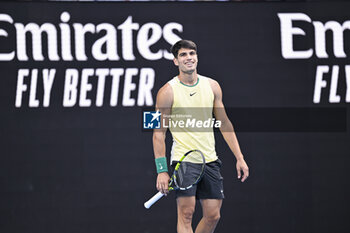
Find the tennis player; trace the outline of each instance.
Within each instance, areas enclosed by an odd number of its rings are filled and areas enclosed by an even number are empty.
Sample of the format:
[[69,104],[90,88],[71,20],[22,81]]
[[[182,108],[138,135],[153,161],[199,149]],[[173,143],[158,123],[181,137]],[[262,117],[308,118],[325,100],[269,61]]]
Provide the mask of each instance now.
[[[174,56],[174,64],[179,68],[179,74],[164,85],[157,94],[156,109],[161,111],[162,115],[169,115],[177,111],[176,109],[199,108],[210,109],[211,113],[214,112],[215,118],[221,122],[220,130],[226,142],[236,158],[237,161],[236,166],[238,177],[243,182],[249,177],[249,170],[242,153],[231,122],[226,115],[222,98],[222,91],[218,82],[212,79],[198,74],[197,69],[198,58],[197,53],[197,47],[194,42],[187,40],[180,40],[172,46],[171,50]],[[219,160],[215,150],[215,141],[212,129],[207,132],[201,132],[195,129],[194,130],[186,129],[182,131],[179,129],[174,130],[170,129],[173,139],[173,144],[171,154],[171,163],[179,159],[187,151],[194,149],[202,151],[206,159],[206,167],[205,172],[200,182],[192,188],[186,191],[176,190],[176,196],[178,217],[177,222],[177,233],[189,233],[193,232],[192,225],[192,217],[195,209],[196,199],[199,199],[203,210],[203,216],[195,230],[196,233],[213,233],[220,218],[220,211],[224,197],[223,188],[223,179],[220,173],[221,161]],[[165,140],[167,127],[153,131],[153,146],[158,175],[156,185],[157,189],[164,194],[168,194],[168,184],[170,179],[168,172],[166,158],[166,149]]]

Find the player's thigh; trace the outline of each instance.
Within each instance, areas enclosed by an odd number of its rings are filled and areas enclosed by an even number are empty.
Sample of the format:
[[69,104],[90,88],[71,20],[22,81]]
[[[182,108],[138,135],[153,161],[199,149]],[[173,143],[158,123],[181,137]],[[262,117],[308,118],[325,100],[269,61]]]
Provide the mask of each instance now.
[[205,217],[216,217],[220,216],[220,211],[222,204],[222,199],[202,199],[200,200],[201,204],[204,218]]
[[194,212],[196,201],[195,196],[180,196],[182,197],[177,197],[176,202],[177,200],[177,205],[178,213],[183,214],[189,215],[190,214]]

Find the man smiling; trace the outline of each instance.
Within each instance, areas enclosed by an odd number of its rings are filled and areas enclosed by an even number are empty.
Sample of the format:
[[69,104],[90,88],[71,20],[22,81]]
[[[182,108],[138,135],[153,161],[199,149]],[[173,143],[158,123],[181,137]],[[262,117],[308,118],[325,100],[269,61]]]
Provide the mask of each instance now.
[[[210,117],[213,111],[217,120],[221,121],[221,125],[220,130],[224,138],[237,160],[236,167],[239,179],[244,182],[249,175],[249,170],[240,149],[238,141],[234,132],[233,127],[225,112],[222,100],[222,92],[219,84],[215,80],[198,74],[197,69],[198,60],[196,43],[188,40],[180,40],[172,46],[172,52],[174,56],[174,64],[179,68],[179,75],[173,78],[160,89],[157,95],[156,109],[161,111],[163,115],[175,114],[180,109],[198,108],[209,109],[202,113]],[[197,149],[203,152],[206,160],[206,166],[205,173],[199,183],[190,189],[185,191],[177,190],[176,195],[178,216],[177,225],[177,229],[178,233],[192,233],[192,217],[195,209],[196,199],[200,200],[203,212],[203,217],[197,226],[195,232],[198,233],[210,233],[214,231],[220,217],[220,210],[224,196],[223,189],[223,179],[220,173],[221,163],[215,151],[215,142],[213,130],[204,132],[194,129],[175,130],[170,128],[173,139],[173,143],[171,155],[171,165],[177,162],[188,150]],[[164,161],[161,164],[163,169],[157,169],[159,172],[157,178],[157,189],[166,195],[168,192],[168,185],[170,178],[164,166],[166,159],[166,154],[165,137],[167,128],[163,127],[154,131],[153,138],[153,142],[154,154],[156,161]]]

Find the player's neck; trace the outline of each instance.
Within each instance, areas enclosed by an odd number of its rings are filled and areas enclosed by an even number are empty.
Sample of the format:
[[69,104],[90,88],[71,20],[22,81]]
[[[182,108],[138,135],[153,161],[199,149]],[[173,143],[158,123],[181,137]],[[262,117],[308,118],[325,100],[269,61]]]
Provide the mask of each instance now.
[[180,73],[178,76],[179,80],[183,83],[187,85],[191,86],[197,83],[198,79],[198,76],[196,71],[192,72],[194,73],[188,74],[181,72]]

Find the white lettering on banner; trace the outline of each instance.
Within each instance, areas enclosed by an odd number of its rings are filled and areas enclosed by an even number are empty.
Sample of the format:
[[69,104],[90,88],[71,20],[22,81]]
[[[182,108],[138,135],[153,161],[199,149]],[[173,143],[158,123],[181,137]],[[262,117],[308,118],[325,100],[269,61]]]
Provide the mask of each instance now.
[[[172,44],[182,39],[177,35],[183,32],[183,26],[175,22],[171,22],[161,25],[155,22],[148,22],[141,24],[133,21],[131,14],[118,25],[105,22],[94,24],[93,22],[81,23],[71,20],[71,15],[66,11],[61,13],[58,24],[47,22],[40,24],[33,22],[24,23],[15,21],[9,14],[0,13],[0,21],[1,25],[7,24],[5,28],[0,28],[0,38],[7,43],[0,44],[0,61],[11,61],[15,59],[19,61],[44,62],[51,61],[55,62],[66,61],[117,61],[121,60],[128,61],[134,61],[141,58],[146,60],[153,61],[164,59],[173,60],[173,55],[168,50]],[[152,90],[155,82],[155,69],[145,67],[137,68],[78,68],[70,67],[65,70],[62,107],[89,107],[93,106],[100,107],[104,105],[105,93],[110,94],[109,105],[113,107],[118,106],[118,99],[121,99],[121,106],[129,107],[136,106],[153,106]],[[41,106],[50,107],[51,92],[55,93],[54,88],[54,81],[56,74],[56,69],[18,69],[15,103],[16,108],[22,107],[25,101],[29,107],[36,108]],[[14,28],[16,34],[13,41],[15,45],[11,46],[12,41],[9,37],[9,26]],[[158,42],[170,44],[164,48],[157,46]],[[123,87],[120,86],[120,78],[124,78]],[[111,85],[110,93],[106,84]],[[97,85],[92,81],[97,77]],[[43,90],[37,90],[43,85]],[[43,93],[42,97],[37,95]],[[96,95],[96,99],[91,98]],[[118,91],[121,87],[122,92]]]
[[135,100],[131,98],[131,92],[135,90],[136,88],[136,84],[132,82],[132,77],[137,75],[138,73],[138,69],[134,68],[131,68],[127,69],[125,74],[124,89],[122,105],[125,106],[134,106],[135,104]]
[[[106,22],[100,22],[96,24],[92,22],[81,23],[72,20],[69,11],[61,12],[58,24],[47,22],[40,24],[29,21],[28,23],[16,22],[10,14],[0,13],[0,37],[5,43],[0,44],[0,61],[11,61],[16,59],[21,62],[30,62],[91,61],[134,61],[141,58],[146,60],[153,61],[164,59],[172,60],[173,56],[169,49],[171,45],[182,39],[178,36],[183,32],[183,26],[179,23],[171,22],[161,25],[156,22],[146,22],[142,24],[133,21],[131,14],[118,25]],[[89,107],[94,106],[99,107],[103,106],[106,92],[110,95],[109,104],[112,108],[118,105],[118,98],[121,102],[121,106],[129,107],[136,106],[153,106],[152,90],[155,82],[155,69],[146,67],[122,68],[78,68],[71,67],[64,70],[64,83],[62,107]],[[56,69],[18,69],[15,106],[20,109],[25,101],[30,108],[49,107],[52,93],[56,94],[54,82],[56,74]],[[165,42],[170,45],[163,48],[156,44]],[[10,39],[9,31],[15,31],[15,35]],[[123,81],[120,88],[120,81],[123,77]],[[43,85],[43,90],[37,89]],[[58,71],[62,72],[61,66]],[[109,93],[109,84],[111,89]]]
[[343,25],[335,21],[330,21],[324,24],[320,22],[315,21],[313,24],[315,28],[315,37],[316,41],[315,44],[315,48],[316,56],[319,58],[327,58],[329,57],[326,51],[326,31],[330,29],[333,33],[333,49],[335,57],[340,58],[345,58],[347,57],[344,50],[344,30],[346,29],[350,29],[350,21],[347,21],[343,23]]
[[111,94],[110,105],[114,107],[117,106],[118,100],[119,88],[120,78],[124,73],[124,69],[120,69],[122,68],[118,69],[111,69],[110,71],[110,75],[113,77],[112,80]]
[[331,84],[330,89],[329,102],[332,103],[339,103],[340,101],[340,97],[337,93],[338,82],[339,72],[339,66],[335,65],[332,69]]
[[[26,69],[20,69],[18,72],[15,106],[18,108],[22,106],[23,93],[27,91],[28,87],[24,80],[30,76],[30,80],[29,101],[28,106],[34,108],[39,107],[40,103],[37,95],[38,79],[39,69],[33,69],[32,70]],[[56,72],[56,69],[44,69],[42,70],[43,92],[43,107],[49,107],[50,103],[51,92]]]
[[153,105],[153,99],[151,90],[153,89],[155,78],[155,73],[153,69],[149,68],[142,68],[140,74],[140,82],[139,80],[140,85],[139,86],[137,106],[142,106],[146,105],[149,106]]
[[[9,53],[0,53],[0,62],[1,60],[8,61],[13,60],[15,56],[15,52],[13,51]],[[7,22],[11,24],[13,24],[13,18],[12,20],[11,16],[4,14],[0,14],[0,21]],[[5,30],[1,29],[0,30],[0,36],[7,37],[8,37],[8,33]]]
[[[317,66],[316,74],[314,91],[313,102],[317,104],[320,103],[322,90],[326,88],[329,81],[328,82],[324,79],[324,75],[330,72],[330,67],[325,65],[320,65],[322,66]],[[329,98],[329,103],[340,103],[341,101],[341,95],[338,94],[338,89],[339,71],[340,67],[338,65],[334,65],[332,68],[330,81]],[[346,103],[350,103],[350,65],[346,65],[345,68],[345,74],[346,80],[345,78],[346,86],[345,101]]]
[[[137,41],[137,45],[141,55],[145,58],[149,60],[158,60],[162,58],[163,54],[161,50],[157,51],[159,52],[153,53],[151,52],[150,47],[158,41],[162,36],[162,30],[160,26],[158,24],[154,23],[148,23],[143,26],[140,30],[138,34]],[[152,33],[150,38],[147,38],[151,31]]]
[[73,59],[73,57],[71,51],[71,31],[69,25],[66,23],[70,20],[70,16],[67,12],[63,12],[60,18],[63,23],[61,23],[59,24],[61,32],[61,42],[62,56],[62,60],[67,61],[72,61]]
[[[283,58],[288,59],[309,59],[314,55],[320,59],[326,59],[330,57],[326,50],[328,42],[332,44],[334,57],[339,58],[347,58],[347,54],[345,50],[344,39],[344,31],[350,29],[350,19],[342,23],[332,20],[324,23],[319,21],[312,20],[307,14],[301,13],[277,13],[280,21],[281,41],[281,53]],[[323,90],[327,90],[329,92],[328,101],[330,103],[340,103],[343,99],[346,103],[350,103],[350,65],[345,65],[345,77],[340,75],[340,65],[332,65],[332,67],[325,65],[320,65],[316,68],[313,103],[318,104],[321,102],[321,94]],[[304,40],[306,45],[310,40],[310,36],[300,27],[294,26],[292,25],[297,22],[303,22],[312,25],[314,30],[314,48],[309,48],[305,50],[297,50],[294,46],[294,40],[297,36],[300,40]],[[345,78],[346,88],[346,93],[342,92],[343,88],[339,88],[339,79],[344,80]],[[327,41],[326,33],[330,30],[332,33],[333,41]],[[331,69],[330,80],[326,80],[324,76],[330,72]]]
[[32,71],[30,87],[29,103],[29,107],[37,107],[39,106],[39,102],[36,98],[37,82],[38,71],[37,69],[33,69]]
[[135,60],[135,57],[133,53],[133,30],[138,30],[139,28],[139,24],[135,23],[132,22],[132,18],[130,15],[125,21],[125,22],[118,27],[122,32],[122,50],[123,58],[126,60]]
[[324,74],[329,72],[329,67],[327,66],[319,66],[317,67],[316,76],[315,85],[314,89],[314,93],[313,102],[316,103],[320,103],[321,95],[321,89],[326,87],[327,85],[327,83],[324,79],[323,81],[323,76]]
[[[119,31],[121,35],[121,52],[122,58],[126,61],[131,61],[136,60],[134,53],[133,43],[134,43],[133,33],[137,31],[137,48],[140,55],[147,60],[159,60],[164,58],[170,60],[174,57],[165,49],[152,52],[150,48],[163,38],[170,45],[181,39],[175,32],[183,32],[183,25],[174,22],[166,23],[163,28],[158,24],[153,22],[142,25],[133,21],[132,16],[128,16],[126,20],[118,26],[108,23],[95,24],[91,23],[84,24],[78,23],[68,24],[70,20],[70,14],[67,12],[62,12],[60,17],[61,23],[57,25],[50,23],[46,23],[39,25],[33,22],[26,24],[15,22],[9,14],[0,14],[0,22],[14,24],[17,38],[16,42],[15,51],[8,51],[4,52],[0,44],[0,61],[12,61],[17,56],[18,61],[28,61],[30,55],[26,53],[32,50],[32,57],[34,61],[42,61],[46,60],[53,61],[70,61],[74,60],[81,61],[86,61],[92,58],[98,61],[116,61],[120,60],[117,45],[118,44],[117,37]],[[105,34],[91,44],[87,44],[87,38],[92,38],[91,35],[99,34],[103,33]],[[46,34],[47,40],[47,58],[43,52],[43,42],[44,34]],[[8,37],[8,32],[0,27],[0,37]],[[27,49],[27,39],[29,38],[27,34],[29,34],[32,41],[32,49]],[[90,50],[92,57],[88,57],[86,52]],[[73,44],[71,38],[72,28],[74,38]],[[74,45],[74,57],[72,51],[71,44]],[[60,46],[61,51],[57,51]],[[57,44],[59,39],[60,45]],[[5,50],[12,50],[7,48]]]
[[43,72],[43,85],[44,89],[43,106],[45,107],[49,107],[50,103],[51,92],[53,83],[55,77],[56,71],[55,69],[44,69]]
[[348,103],[350,103],[350,65],[346,66],[345,65],[346,86],[347,86],[346,91],[346,100],[344,100]]
[[[119,60],[119,57],[116,52],[117,52],[117,34],[116,30],[113,25],[105,23],[106,24],[101,24],[97,26],[97,33],[101,32],[102,30],[106,31],[106,35],[102,37],[95,42],[92,47],[92,53],[94,57],[98,60],[102,61],[107,60],[115,61]],[[106,45],[106,52],[105,54],[101,51],[105,43]]]
[[[183,28],[181,24],[175,23],[168,23],[168,24],[164,26],[163,32],[163,36],[166,41],[170,44],[172,45],[176,43],[178,41],[182,39],[179,37],[174,33],[173,34],[173,30],[177,30],[178,32],[182,32],[183,30]],[[171,60],[173,59],[173,55],[166,50],[164,50],[164,58]]]
[[91,100],[89,99],[87,99],[87,92],[90,92],[92,89],[92,85],[88,82],[89,77],[94,75],[94,69],[83,69],[82,72],[81,84],[80,89],[80,93],[79,106],[83,107],[87,107],[91,106]]
[[28,76],[29,74],[29,70],[27,69],[21,69],[19,70],[18,71],[17,82],[16,95],[15,106],[17,107],[21,107],[22,103],[23,92],[27,91],[27,86],[24,82],[24,78]]
[[84,25],[76,23],[74,24],[73,24],[75,35],[75,49],[76,59],[79,61],[85,61],[88,59],[85,53],[86,49],[85,48],[85,34],[88,32],[93,33],[95,32],[95,28],[93,24],[90,23],[85,25]]
[[293,35],[300,35],[304,36],[307,34],[302,29],[295,27],[292,26],[292,22],[295,21],[302,21],[311,22],[311,20],[307,15],[300,13],[279,13],[278,16],[280,20],[281,41],[281,45],[282,55],[285,59],[294,59],[309,58],[313,55],[313,50],[311,49],[304,51],[295,51],[293,45]]
[[30,23],[25,26],[19,23],[15,23],[17,34],[17,49],[18,53],[17,54],[18,60],[23,61],[28,61],[28,57],[26,53],[27,50],[26,45],[26,32],[30,32],[32,36],[33,59],[37,61],[43,61],[44,57],[42,51],[42,35],[44,31],[47,35],[48,39],[48,56],[49,60],[54,61],[58,61],[59,57],[57,51],[57,32],[55,26],[52,24],[46,23],[39,27],[36,23]]
[[[125,69],[121,68],[116,68],[110,69],[102,68],[96,69],[86,68],[81,71],[81,80],[79,85],[79,71],[75,69],[66,69],[64,92],[63,99],[63,107],[71,107],[76,106],[79,91],[79,107],[89,107],[95,104],[95,106],[99,107],[103,106],[106,89],[106,79],[111,78],[110,102],[109,102],[110,106],[117,106],[119,94],[119,85],[122,75],[124,75],[124,82],[122,98],[122,106],[132,107],[136,105],[136,101],[133,97],[133,91],[137,97],[137,106],[145,106],[143,105],[151,106],[153,105],[152,90],[154,85],[155,73],[152,68],[144,68],[140,69],[134,68],[129,68]],[[97,78],[97,85],[94,89],[91,79]],[[94,103],[90,97],[93,96],[97,95]],[[138,82],[136,82],[137,76],[139,76]],[[138,92],[136,92],[137,86],[138,88]]]
[[106,77],[109,73],[109,69],[97,69],[96,72],[96,74],[98,77],[97,91],[96,96],[96,106],[101,107],[103,104],[103,102],[105,82]]
[[66,70],[65,81],[64,89],[63,106],[66,107],[71,107],[75,105],[76,104],[77,94],[77,88],[79,76],[79,71],[76,69],[68,69]]
[[294,42],[293,38],[296,36],[304,36],[307,43],[308,39],[308,36],[304,30],[299,27],[293,27],[293,22],[304,22],[311,23],[314,27],[314,35],[315,53],[318,58],[327,58],[329,57],[326,51],[326,33],[329,29],[333,34],[333,50],[335,57],[340,58],[346,58],[347,56],[344,50],[344,31],[350,28],[350,20],[346,21],[342,24],[338,22],[334,21],[330,21],[323,23],[318,21],[314,21],[307,15],[303,13],[277,13],[280,20],[281,42],[281,48],[282,56],[286,59],[306,59],[310,58],[313,54],[313,49],[304,50],[296,51],[293,46]]

